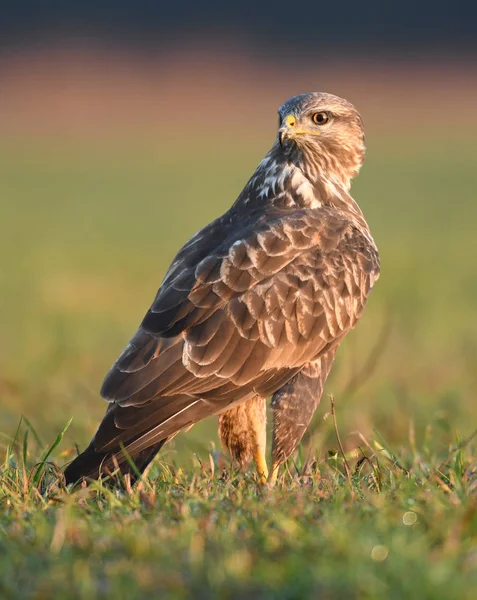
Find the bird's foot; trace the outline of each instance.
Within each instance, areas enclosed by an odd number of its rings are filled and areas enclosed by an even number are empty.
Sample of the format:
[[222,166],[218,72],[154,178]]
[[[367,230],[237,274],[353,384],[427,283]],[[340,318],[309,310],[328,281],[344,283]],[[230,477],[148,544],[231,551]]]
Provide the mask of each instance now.
[[266,485],[268,478],[268,468],[263,450],[257,447],[254,454],[254,460],[256,467],[258,477],[261,485]]

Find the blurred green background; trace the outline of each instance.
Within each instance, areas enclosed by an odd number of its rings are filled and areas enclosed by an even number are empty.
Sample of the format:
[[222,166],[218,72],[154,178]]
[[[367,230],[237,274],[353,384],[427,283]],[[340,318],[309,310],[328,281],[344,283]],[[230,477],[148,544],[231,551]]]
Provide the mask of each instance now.
[[[0,244],[0,388],[1,400],[0,431],[8,438],[23,413],[47,440],[73,417],[63,448],[85,447],[106,408],[98,393],[104,375],[143,317],[174,254],[192,233],[229,207],[274,139],[276,109],[288,95],[319,88],[346,96],[358,105],[367,127],[368,158],[351,191],[363,209],[381,253],[382,274],[359,326],[344,342],[326,392],[335,396],[344,443],[351,450],[376,429],[391,443],[406,443],[411,425],[419,439],[433,422],[446,439],[457,429],[468,435],[476,423],[477,353],[477,286],[476,119],[470,108],[476,96],[475,85],[449,64],[436,71],[434,64],[337,63],[319,70],[307,63],[285,80],[276,65],[236,59],[232,71],[215,62],[213,54],[163,57],[152,65],[136,56],[128,62],[108,53],[17,55],[2,65],[7,84],[0,113],[0,194],[2,209]],[[175,440],[166,450],[167,459],[189,464],[192,450],[205,453],[217,439],[213,419]],[[322,418],[330,409],[326,395],[307,440],[321,454],[334,442],[333,423]],[[450,103],[459,91],[461,110],[454,111]],[[361,384],[351,391],[355,377]]]

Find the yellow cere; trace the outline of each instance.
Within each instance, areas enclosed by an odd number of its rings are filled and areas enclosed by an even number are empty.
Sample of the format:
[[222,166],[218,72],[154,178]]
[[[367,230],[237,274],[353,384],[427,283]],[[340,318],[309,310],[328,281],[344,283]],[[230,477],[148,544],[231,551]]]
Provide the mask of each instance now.
[[292,115],[290,114],[285,117],[284,122],[290,127],[294,127],[296,124],[296,118]]

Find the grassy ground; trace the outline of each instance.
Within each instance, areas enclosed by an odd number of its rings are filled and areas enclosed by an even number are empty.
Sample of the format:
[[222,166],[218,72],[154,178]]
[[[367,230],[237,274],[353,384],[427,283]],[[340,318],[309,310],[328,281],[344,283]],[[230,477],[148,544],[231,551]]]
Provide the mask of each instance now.
[[[97,393],[103,376],[140,321],[175,251],[197,228],[227,208],[266,149],[267,140],[241,140],[233,145],[218,139],[204,148],[196,139],[166,157],[153,143],[75,144],[62,141],[3,142],[0,148],[0,195],[2,206],[0,245],[0,386],[3,465],[0,486],[0,597],[5,598],[177,598],[474,598],[477,590],[477,448],[471,436],[476,423],[477,295],[475,146],[463,140],[410,145],[408,140],[371,139],[367,162],[352,191],[366,213],[381,252],[383,272],[360,325],[344,344],[326,391],[335,396],[339,429],[350,472],[339,448],[328,398],[324,399],[311,432],[274,491],[262,491],[251,474],[237,475],[216,448],[215,422],[205,422],[169,444],[141,488],[119,493],[100,486],[68,494],[55,483],[54,470],[88,442],[105,408]],[[46,452],[72,416],[73,422],[50,454]]]

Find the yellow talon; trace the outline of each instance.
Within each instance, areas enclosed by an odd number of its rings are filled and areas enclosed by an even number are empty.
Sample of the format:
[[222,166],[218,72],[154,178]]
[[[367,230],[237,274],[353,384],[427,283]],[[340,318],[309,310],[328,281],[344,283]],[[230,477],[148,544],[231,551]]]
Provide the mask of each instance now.
[[268,469],[266,461],[265,456],[261,448],[257,447],[254,453],[254,459],[256,466],[257,473],[261,484],[264,485],[267,483],[268,475]]

